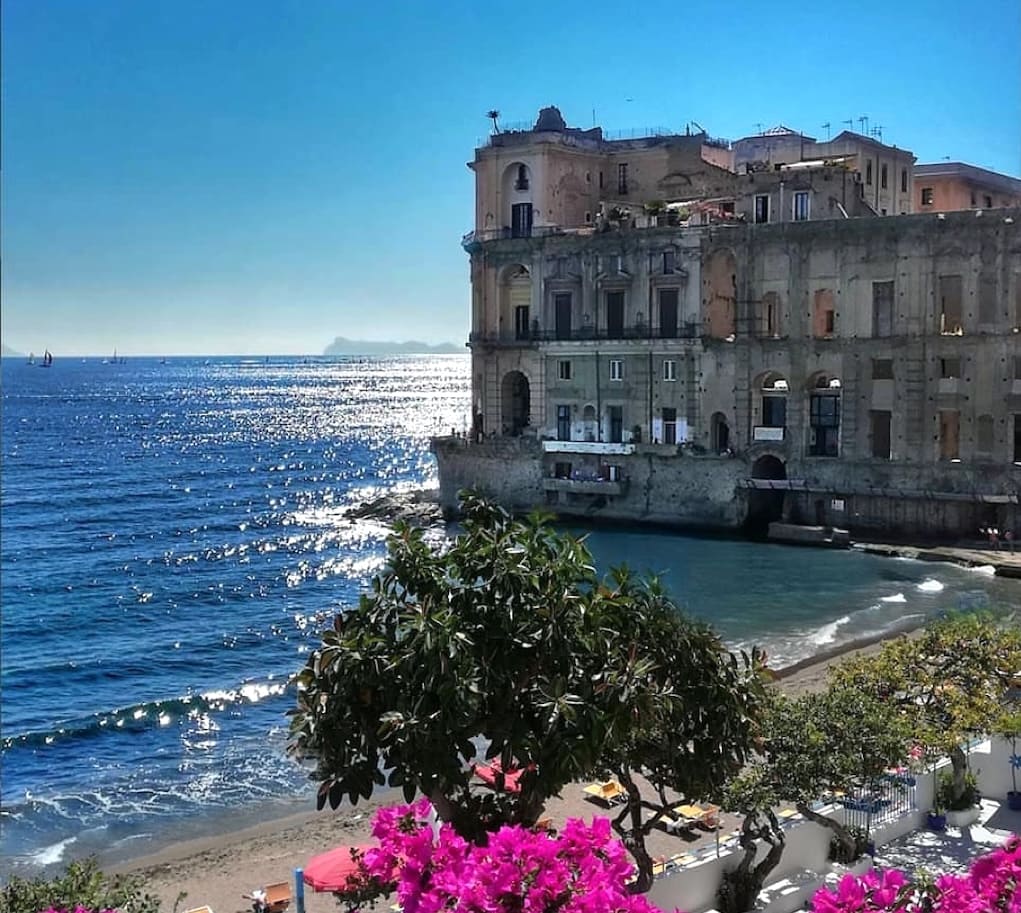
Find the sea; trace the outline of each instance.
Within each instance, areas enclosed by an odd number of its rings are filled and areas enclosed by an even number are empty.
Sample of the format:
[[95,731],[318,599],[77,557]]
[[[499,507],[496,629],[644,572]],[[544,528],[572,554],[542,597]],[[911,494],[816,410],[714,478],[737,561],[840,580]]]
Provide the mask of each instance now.
[[[465,430],[471,369],[466,355],[353,358],[57,359],[48,370],[6,357],[0,367],[2,422],[0,477],[0,851],[3,871],[30,874],[94,852],[105,860],[125,860],[179,839],[217,833],[315,806],[308,775],[287,756],[287,711],[294,703],[289,682],[336,613],[351,607],[382,565],[389,526],[381,519],[354,519],[350,511],[381,495],[436,485],[436,466],[427,446],[431,435]],[[659,573],[683,609],[709,621],[733,647],[764,646],[776,667],[956,608],[1021,608],[1021,587],[990,572],[915,561],[618,526],[567,529],[585,537],[601,570],[622,562],[641,572]]]

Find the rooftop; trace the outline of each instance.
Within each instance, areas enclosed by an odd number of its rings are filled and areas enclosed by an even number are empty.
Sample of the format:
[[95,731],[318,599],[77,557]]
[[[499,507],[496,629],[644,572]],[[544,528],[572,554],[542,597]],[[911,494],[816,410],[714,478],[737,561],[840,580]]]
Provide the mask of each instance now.
[[1004,193],[1015,194],[1021,194],[1021,179],[961,162],[919,163],[914,168],[915,178],[944,176],[949,177],[959,177]]

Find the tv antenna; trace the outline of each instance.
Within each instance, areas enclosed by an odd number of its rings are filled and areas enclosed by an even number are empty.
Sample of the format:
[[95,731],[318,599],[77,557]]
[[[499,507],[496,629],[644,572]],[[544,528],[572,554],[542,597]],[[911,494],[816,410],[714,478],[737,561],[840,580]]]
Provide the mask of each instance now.
[[754,125],[756,128],[758,135],[763,135],[764,124],[761,122],[756,122]]
[[854,123],[853,118],[842,121],[841,123],[846,125],[853,130]]
[[883,139],[883,125],[875,125],[871,130],[871,136],[875,138],[881,143]]
[[863,115],[858,118],[860,128],[859,132],[863,135],[868,135],[869,131],[869,118],[867,115]]
[[827,121],[827,122],[821,125],[821,128],[827,130],[827,141],[829,141],[831,137],[831,123]]

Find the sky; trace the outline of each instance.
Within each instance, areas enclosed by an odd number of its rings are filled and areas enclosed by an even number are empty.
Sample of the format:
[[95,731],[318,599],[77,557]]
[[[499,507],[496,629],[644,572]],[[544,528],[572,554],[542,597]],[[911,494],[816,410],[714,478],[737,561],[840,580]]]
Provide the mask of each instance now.
[[732,2],[459,2],[316,0],[4,0],[2,6],[2,170],[0,192],[0,339],[11,348],[67,354],[303,354],[321,352],[335,337],[463,342],[469,329],[469,266],[459,238],[473,227],[472,151],[491,128],[485,112],[498,108],[503,124],[533,121],[540,106],[558,105],[570,125],[614,130],[700,123],[715,137],[738,138],[779,123],[820,138],[865,114],[887,141],[913,150],[920,161],[960,160],[1018,176],[1021,172],[1021,5],[1015,0],[860,0],[851,4]]

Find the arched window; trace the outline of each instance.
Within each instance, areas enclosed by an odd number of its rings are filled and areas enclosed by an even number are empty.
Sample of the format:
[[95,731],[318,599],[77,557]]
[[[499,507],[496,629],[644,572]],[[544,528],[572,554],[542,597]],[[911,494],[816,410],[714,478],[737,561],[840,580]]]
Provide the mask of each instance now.
[[520,191],[527,191],[529,188],[528,170],[525,164],[518,164],[517,175],[515,186],[515,190]]
[[[786,427],[787,409],[787,401],[789,386],[787,381],[782,375],[775,373],[769,373],[764,378],[761,387],[761,426],[765,428],[782,429]],[[759,435],[764,439],[773,439],[772,435]]]
[[839,455],[840,404],[841,384],[839,378],[823,373],[814,376],[810,389],[808,454],[812,456],[835,457]]
[[723,413],[717,412],[712,415],[711,422],[711,447],[714,453],[721,454],[727,452],[730,448],[729,426],[726,417]]

